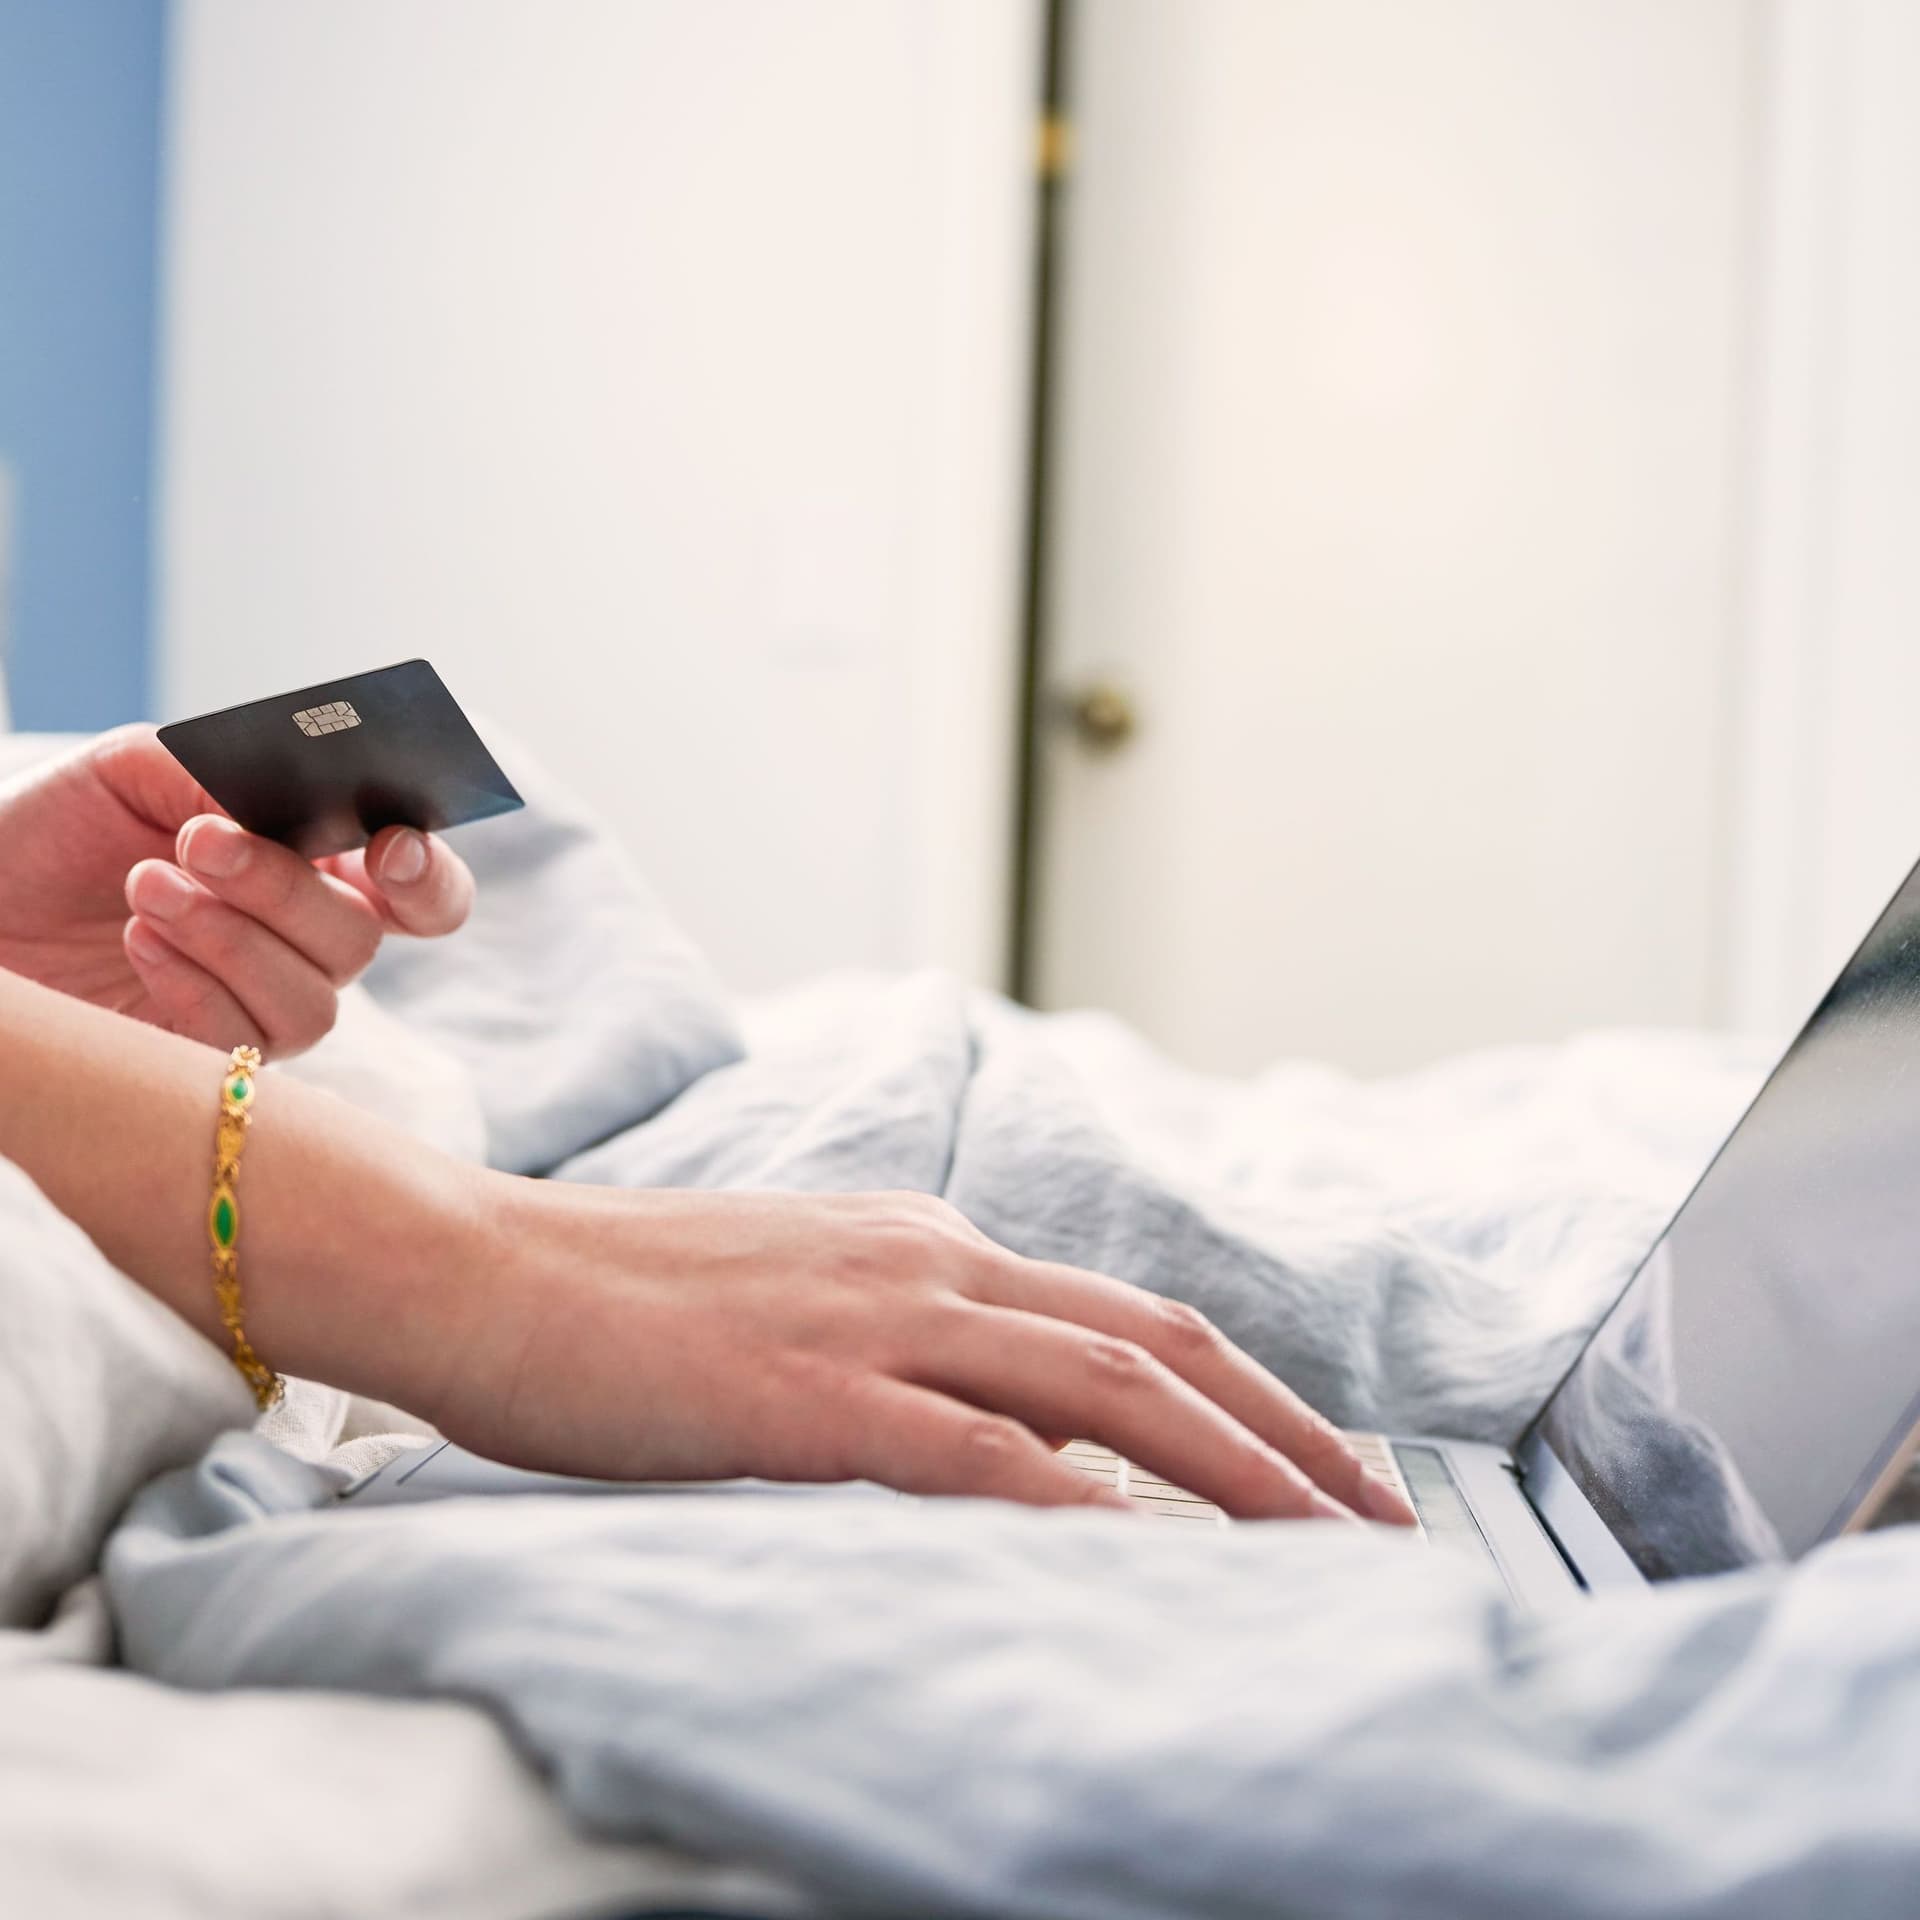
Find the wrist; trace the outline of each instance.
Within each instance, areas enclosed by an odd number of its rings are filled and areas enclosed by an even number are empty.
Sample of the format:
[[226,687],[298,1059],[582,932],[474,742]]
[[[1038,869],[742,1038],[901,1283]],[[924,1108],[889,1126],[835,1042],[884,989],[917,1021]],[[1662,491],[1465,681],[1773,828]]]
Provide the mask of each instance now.
[[365,1390],[446,1430],[477,1382],[501,1379],[497,1360],[506,1326],[519,1316],[533,1274],[514,1222],[524,1190],[540,1183],[437,1156],[407,1204],[423,1225],[419,1245],[410,1253],[399,1285],[408,1310],[396,1318],[396,1336],[388,1360],[393,1377]]
[[497,1442],[496,1423],[510,1420],[529,1351],[560,1306],[560,1271],[553,1251],[562,1244],[572,1212],[565,1200],[580,1189],[455,1163],[451,1179],[439,1180],[421,1206],[431,1225],[416,1271],[407,1283],[418,1310],[397,1353],[406,1375],[377,1396],[407,1408],[458,1440],[484,1450]]
[[[293,1077],[271,1071],[260,1080],[235,1191],[240,1219],[235,1249],[248,1337],[266,1367],[370,1395],[433,1417],[465,1353],[480,1341],[506,1248],[515,1244],[496,1224],[512,1181],[430,1148],[393,1126]],[[209,1244],[209,1198],[225,1057],[211,1049],[45,989],[0,968],[0,1154],[17,1163],[112,1262],[226,1351],[231,1340],[221,1322]]]
[[493,1241],[494,1187],[503,1177],[443,1154],[321,1092],[272,1075],[256,1114],[240,1205],[246,1222],[240,1261],[254,1340],[263,1358],[279,1371],[326,1382],[433,1419],[447,1379],[482,1322]]

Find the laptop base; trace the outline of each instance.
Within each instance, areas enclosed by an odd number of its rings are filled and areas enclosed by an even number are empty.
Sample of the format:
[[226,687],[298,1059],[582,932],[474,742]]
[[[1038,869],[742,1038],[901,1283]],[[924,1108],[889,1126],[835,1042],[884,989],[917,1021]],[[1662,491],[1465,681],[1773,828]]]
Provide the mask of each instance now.
[[[1403,1492],[1420,1516],[1422,1537],[1435,1551],[1459,1553],[1492,1565],[1521,1606],[1536,1611],[1563,1604],[1583,1589],[1527,1499],[1511,1455],[1501,1448],[1478,1443],[1357,1433],[1348,1435],[1369,1468]],[[602,1495],[641,1491],[656,1495],[745,1492],[793,1497],[827,1493],[901,1497],[865,1483],[821,1486],[751,1480],[716,1482],[614,1482],[505,1467],[444,1441],[399,1456],[344,1490],[342,1499],[368,1506],[477,1495],[530,1494]],[[1216,1526],[1230,1524],[1218,1507],[1090,1442],[1074,1441],[1063,1453],[1083,1473],[1127,1494],[1156,1518]]]

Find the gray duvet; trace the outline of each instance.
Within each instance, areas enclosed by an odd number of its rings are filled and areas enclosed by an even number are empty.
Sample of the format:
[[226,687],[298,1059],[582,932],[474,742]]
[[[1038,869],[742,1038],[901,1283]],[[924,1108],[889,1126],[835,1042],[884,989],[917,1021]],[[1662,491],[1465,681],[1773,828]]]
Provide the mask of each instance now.
[[[142,1495],[108,1549],[107,1575],[128,1663],[192,1688],[291,1687],[474,1700],[496,1715],[582,1824],[768,1865],[833,1909],[1016,1916],[1909,1916],[1920,1914],[1920,1533],[1898,1527],[1822,1550],[1800,1566],[1590,1603],[1548,1622],[1518,1618],[1490,1577],[1397,1542],[1309,1525],[1203,1530],[973,1504],[695,1497],[505,1498],[362,1512],[336,1506],[329,1477],[237,1433]],[[468,936],[383,962],[380,996],[467,1063],[501,1162],[601,1182],[937,1190],[1014,1248],[1079,1261],[1192,1300],[1340,1420],[1511,1439],[1752,1089],[1765,1061],[1747,1049],[1650,1036],[1489,1055],[1371,1086],[1301,1066],[1230,1084],[1179,1073],[1108,1020],[1036,1018],[937,978],[828,981],[736,1015],[593,831],[553,799],[469,839],[486,906]]]

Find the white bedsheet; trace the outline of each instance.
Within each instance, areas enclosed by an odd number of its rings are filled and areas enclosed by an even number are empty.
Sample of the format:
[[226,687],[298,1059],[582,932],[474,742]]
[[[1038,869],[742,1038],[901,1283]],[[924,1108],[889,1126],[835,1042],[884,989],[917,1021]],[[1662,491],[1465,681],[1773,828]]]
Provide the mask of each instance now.
[[106,1666],[107,1622],[96,1588],[78,1589],[59,1625],[39,1633],[0,1633],[0,1913],[14,1920],[312,1920],[521,1920],[683,1908],[777,1916],[796,1910],[763,1876],[699,1866],[670,1851],[592,1840],[571,1827],[546,1786],[488,1716],[471,1705],[284,1690],[191,1693]]

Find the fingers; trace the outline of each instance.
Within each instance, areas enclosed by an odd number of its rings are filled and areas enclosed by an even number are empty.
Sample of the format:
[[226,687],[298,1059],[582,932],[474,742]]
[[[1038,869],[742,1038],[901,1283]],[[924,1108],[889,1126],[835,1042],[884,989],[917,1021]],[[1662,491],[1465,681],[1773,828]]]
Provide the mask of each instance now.
[[171,1031],[225,1050],[244,1044],[266,1049],[267,1037],[219,980],[175,949],[154,927],[136,918],[123,928],[123,947],[129,963],[153,1003],[162,1023]]
[[917,1495],[996,1498],[1037,1506],[1098,1506],[1130,1511],[1128,1500],[1059,1459],[1036,1435],[1012,1419],[968,1406],[914,1384],[875,1376],[863,1387],[853,1437],[840,1451],[836,1468],[841,1477],[869,1479]]
[[[1098,1274],[1046,1263],[997,1261],[987,1264],[970,1290],[976,1298],[1092,1328],[1145,1351],[1267,1445],[1297,1464],[1323,1491],[1364,1517],[1392,1524],[1416,1525],[1416,1517],[1397,1491],[1369,1473],[1339,1430],[1224,1336],[1193,1308]],[[1178,1479],[1163,1463],[1142,1457],[1142,1462]]]
[[[449,931],[466,917],[474,889],[466,864],[432,837],[398,827],[381,834],[367,851],[318,868],[280,844],[248,833],[223,815],[200,814],[180,828],[174,850],[179,866],[153,859],[136,865],[127,877],[126,898],[137,923],[223,991],[218,1000],[208,1000],[202,980],[169,967],[164,977],[189,1003],[178,1018],[195,1019],[194,1007],[209,1006],[224,1020],[238,1006],[272,1052],[281,1056],[309,1047],[330,1030],[337,1012],[337,991],[369,966],[389,925],[422,935]],[[150,967],[163,964],[153,938],[141,940]]]
[[94,737],[84,750],[84,761],[91,773],[131,812],[158,834],[171,834],[181,820],[216,808],[214,800],[158,740],[156,727],[148,723],[132,723]]
[[474,880],[464,861],[438,838],[404,826],[383,829],[365,849],[324,862],[329,873],[361,894],[390,925],[415,936],[434,937],[453,932],[467,920],[474,896]]
[[1353,1516],[1295,1464],[1138,1344],[1040,1313],[979,1306],[957,1310],[946,1322],[933,1366],[915,1378],[975,1404],[1001,1411],[1028,1426],[1063,1429],[1107,1445],[1242,1518],[1315,1518],[1353,1520]]
[[[219,986],[219,998],[210,998],[197,981],[170,971],[167,977],[182,993],[191,989],[209,1012],[241,1011],[265,1051],[279,1057],[306,1049],[330,1031],[337,1013],[337,993],[331,980],[308,959],[261,922],[217,899],[169,861],[143,861],[129,873],[125,895],[135,917],[126,945],[130,963],[146,978],[143,966],[161,966],[156,940]],[[205,1029],[195,1018],[194,1035],[228,1047],[238,1042]]]
[[317,869],[285,846],[249,833],[224,816],[201,815],[180,828],[175,857],[210,895],[261,925],[310,962],[337,987],[354,979],[371,963],[383,933],[380,912],[360,891]]

